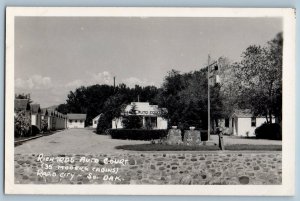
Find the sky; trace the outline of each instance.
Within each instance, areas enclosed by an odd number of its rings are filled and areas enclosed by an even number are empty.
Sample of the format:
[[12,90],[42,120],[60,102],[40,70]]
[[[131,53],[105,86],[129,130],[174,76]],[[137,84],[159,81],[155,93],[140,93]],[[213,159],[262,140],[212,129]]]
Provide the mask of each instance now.
[[69,92],[80,86],[86,86],[94,84],[106,84],[113,85],[113,77],[116,77],[116,84],[123,83],[131,87],[137,84],[142,86],[153,85],[159,87],[163,82],[164,78],[172,68],[181,72],[188,72],[201,69],[207,64],[208,53],[213,58],[226,57],[233,61],[240,61],[242,52],[250,45],[259,45],[263,46],[277,34],[283,30],[281,18],[167,18],[151,17],[147,18],[127,17],[123,18],[115,17],[16,17],[15,22],[15,93],[30,93],[33,101],[44,107],[65,103]]

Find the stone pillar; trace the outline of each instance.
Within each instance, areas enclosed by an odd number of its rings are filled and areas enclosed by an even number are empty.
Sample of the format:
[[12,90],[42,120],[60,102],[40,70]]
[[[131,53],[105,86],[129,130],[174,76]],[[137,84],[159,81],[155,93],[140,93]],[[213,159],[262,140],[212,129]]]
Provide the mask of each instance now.
[[170,129],[168,132],[166,143],[170,145],[175,145],[182,144],[182,141],[181,130],[174,127],[175,128]]
[[184,139],[183,141],[184,145],[191,146],[196,146],[201,145],[201,137],[200,132],[199,130],[195,130],[191,129],[189,130],[185,130],[184,135]]

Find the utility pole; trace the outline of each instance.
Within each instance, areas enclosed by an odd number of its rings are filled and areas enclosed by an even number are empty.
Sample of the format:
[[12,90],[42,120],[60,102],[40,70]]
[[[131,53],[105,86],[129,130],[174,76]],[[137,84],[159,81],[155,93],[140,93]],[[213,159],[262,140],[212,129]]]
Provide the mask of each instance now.
[[210,71],[209,73],[210,69],[210,56],[208,53],[208,63],[207,72],[208,88],[208,130],[207,128],[208,136],[208,140],[210,140],[210,82],[209,84],[210,80]]
[[115,76],[113,77],[114,81],[114,90],[115,88]]

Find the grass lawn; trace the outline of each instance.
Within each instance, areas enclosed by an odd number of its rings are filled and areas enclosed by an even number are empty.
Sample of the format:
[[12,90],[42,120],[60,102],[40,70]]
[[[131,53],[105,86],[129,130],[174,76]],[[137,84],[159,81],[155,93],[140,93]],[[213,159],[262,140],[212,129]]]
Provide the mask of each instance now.
[[[173,145],[153,144],[139,144],[135,145],[124,145],[115,147],[116,149],[120,149],[136,151],[216,151],[220,150],[218,146],[210,145],[193,146],[177,145]],[[279,151],[283,150],[281,145],[258,145],[240,144],[236,144],[234,145],[227,145],[225,146],[225,150],[237,151],[240,150],[247,150],[266,151]]]

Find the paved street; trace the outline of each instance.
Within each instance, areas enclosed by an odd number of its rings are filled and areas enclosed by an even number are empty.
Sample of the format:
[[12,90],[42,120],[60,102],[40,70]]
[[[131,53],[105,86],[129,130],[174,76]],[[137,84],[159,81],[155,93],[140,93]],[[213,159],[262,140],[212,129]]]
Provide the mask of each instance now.
[[120,145],[137,144],[143,144],[146,142],[144,141],[115,140],[110,139],[110,136],[104,135],[98,135],[94,133],[92,129],[84,128],[86,129],[67,129],[63,131],[58,132],[52,135],[46,136],[26,142],[19,146],[15,147],[15,153],[18,154],[36,153],[63,154],[63,153],[80,154],[96,153],[99,154],[106,153],[125,152],[122,150],[118,150],[113,147]]
[[[52,135],[46,136],[40,138],[25,142],[22,145],[15,147],[15,153],[23,154],[38,153],[60,154],[64,153],[66,154],[70,153],[75,154],[90,154],[88,153],[96,154],[109,153],[126,152],[123,150],[119,150],[115,149],[116,146],[123,145],[144,144],[149,142],[144,141],[126,140],[122,140],[112,139],[107,135],[99,135],[95,134],[91,128],[86,128],[84,129],[67,129],[56,133]],[[270,140],[244,139],[233,137],[224,136],[224,140],[225,144],[245,144],[268,145],[281,145],[282,141]],[[211,140],[216,143],[218,143],[218,136],[211,135]]]

